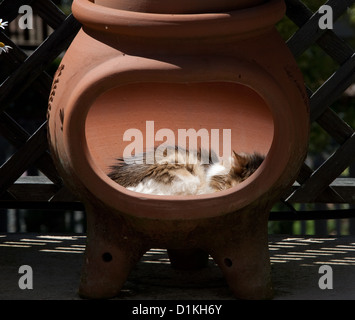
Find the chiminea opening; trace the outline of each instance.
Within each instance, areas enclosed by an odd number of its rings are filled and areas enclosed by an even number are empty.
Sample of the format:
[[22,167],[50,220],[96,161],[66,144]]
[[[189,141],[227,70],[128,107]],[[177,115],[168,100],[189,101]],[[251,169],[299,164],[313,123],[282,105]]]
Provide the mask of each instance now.
[[95,100],[88,113],[86,121],[86,139],[92,160],[103,172],[108,173],[112,165],[116,163],[116,159],[133,155],[138,155],[157,146],[177,146],[193,150],[200,148],[207,150],[211,149],[218,154],[221,159],[226,159],[230,157],[233,151],[240,153],[252,153],[257,152],[266,156],[273,141],[274,127],[272,115],[269,108],[263,99],[252,89],[242,84],[225,82],[191,83],[150,83],[146,82],[124,85],[109,90]]

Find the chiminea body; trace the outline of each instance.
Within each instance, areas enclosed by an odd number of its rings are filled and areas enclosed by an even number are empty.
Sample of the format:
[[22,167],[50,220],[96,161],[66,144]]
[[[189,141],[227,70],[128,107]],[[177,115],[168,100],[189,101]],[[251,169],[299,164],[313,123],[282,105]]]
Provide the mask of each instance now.
[[[71,190],[85,204],[87,215],[87,245],[79,292],[82,297],[105,298],[117,295],[131,270],[145,252],[152,247],[167,248],[173,265],[190,268],[201,252],[209,253],[220,267],[236,297],[246,299],[270,298],[272,294],[267,236],[268,212],[284,191],[293,183],[304,160],[307,148],[309,123],[308,102],[301,75],[291,54],[273,25],[284,15],[285,6],[282,0],[258,1],[201,1],[98,0],[94,3],[88,0],[73,0],[73,15],[84,25],[66,53],[54,79],[48,110],[49,140],[53,158],[63,179]],[[194,196],[161,196],[136,193],[117,184],[107,176],[110,167],[130,143],[124,136],[133,129],[140,131],[144,148],[165,141],[158,133],[160,129],[169,129],[177,138],[181,129],[205,130],[220,142],[220,154],[223,146],[223,130],[229,129],[231,149],[237,152],[259,152],[266,155],[264,162],[250,178],[235,187],[217,193]]]

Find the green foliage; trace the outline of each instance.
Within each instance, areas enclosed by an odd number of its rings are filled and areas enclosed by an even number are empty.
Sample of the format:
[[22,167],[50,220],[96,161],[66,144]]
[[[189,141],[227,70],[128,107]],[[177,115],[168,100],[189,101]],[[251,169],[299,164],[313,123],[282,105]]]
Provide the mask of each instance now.
[[[314,92],[339,68],[339,65],[331,58],[316,43],[299,55],[296,59],[298,65],[303,75],[306,86]],[[312,159],[315,159],[322,155],[332,153],[337,145],[333,139],[317,123],[313,123],[311,126],[308,157]],[[310,235],[315,233],[315,221],[294,221],[291,226],[288,221],[269,221],[269,233],[281,233],[298,234],[305,233]],[[343,96],[330,106],[342,119],[352,127],[355,128],[355,98]],[[286,16],[275,26],[285,41],[289,40],[299,28]],[[352,5],[343,16],[339,18],[342,22],[355,30],[355,5]],[[325,4],[326,0],[303,0],[302,2],[313,12],[317,11],[321,5]],[[328,232],[335,232],[335,221],[330,221],[328,227]],[[354,39],[344,39],[350,47],[355,47],[355,36]],[[309,207],[312,205],[306,205],[304,209],[314,209]],[[298,209],[298,204],[295,204],[296,210]],[[345,231],[341,230],[342,234]]]
[[349,21],[352,26],[355,26],[355,6],[350,6],[352,7],[348,8],[348,11]]
[[[312,45],[296,59],[299,67],[303,74],[306,85],[312,90],[315,90],[339,67],[321,48],[316,45]],[[276,26],[278,31],[285,40],[286,41],[291,38],[294,33],[297,32],[298,28],[289,18],[285,16]],[[319,0],[317,1],[303,1],[312,11],[319,9],[317,8],[325,2]]]
[[[315,44],[310,47],[298,57],[296,59],[298,65],[303,75],[306,86],[314,92],[339,68],[339,65],[322,50],[318,45]],[[311,125],[309,154],[314,156],[320,153],[330,153],[334,145],[332,138],[316,123]],[[350,126],[355,127],[355,103],[354,99],[348,98],[342,98],[331,106]],[[276,26],[282,37],[286,40],[290,39],[295,32],[299,29],[289,18],[284,17]],[[355,28],[355,6],[351,6],[347,11],[340,19],[349,25]],[[321,0],[304,0],[303,2],[312,12],[317,11],[319,7],[327,1]],[[351,40],[347,42],[351,45]]]
[[67,15],[68,15],[72,12],[71,11],[72,0],[62,0],[59,5],[60,9]]

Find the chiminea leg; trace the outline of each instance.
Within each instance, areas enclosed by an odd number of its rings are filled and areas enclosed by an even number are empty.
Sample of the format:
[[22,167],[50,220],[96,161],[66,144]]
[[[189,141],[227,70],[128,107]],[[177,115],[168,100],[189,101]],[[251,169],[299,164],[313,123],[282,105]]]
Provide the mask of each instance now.
[[118,216],[113,214],[98,206],[86,205],[87,219],[87,242],[84,262],[81,275],[81,279],[79,289],[79,295],[84,298],[95,299],[102,299],[114,297],[118,295],[130,272],[147,250],[140,239],[138,239],[129,227],[126,221]]
[[235,222],[235,227],[227,228],[215,238],[215,244],[210,253],[221,269],[229,286],[237,299],[271,299],[273,295],[271,280],[271,270],[268,246],[267,223],[267,213],[260,212],[258,218],[254,219],[256,215],[243,212],[240,214]]

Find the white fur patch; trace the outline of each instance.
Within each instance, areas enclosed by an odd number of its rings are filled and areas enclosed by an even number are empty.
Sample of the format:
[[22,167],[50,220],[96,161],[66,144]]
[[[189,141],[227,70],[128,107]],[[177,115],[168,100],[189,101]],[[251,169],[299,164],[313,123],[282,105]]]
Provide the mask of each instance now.
[[199,177],[191,175],[189,176],[181,175],[177,175],[178,179],[175,179],[173,183],[169,184],[158,182],[153,179],[147,178],[134,187],[128,187],[127,189],[133,191],[147,194],[164,195],[193,195],[205,193],[205,190],[201,190],[201,182]]
[[208,180],[212,179],[210,178],[217,175],[223,175],[228,174],[229,170],[224,166],[218,163],[214,164],[213,164],[208,168],[207,175]]

